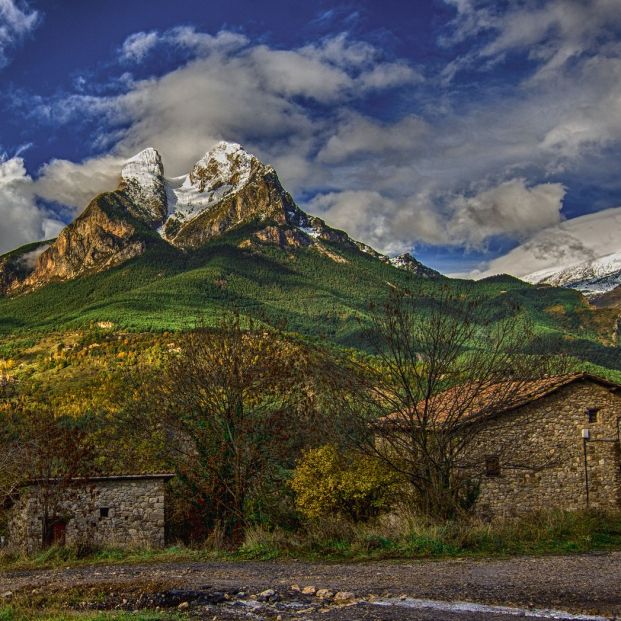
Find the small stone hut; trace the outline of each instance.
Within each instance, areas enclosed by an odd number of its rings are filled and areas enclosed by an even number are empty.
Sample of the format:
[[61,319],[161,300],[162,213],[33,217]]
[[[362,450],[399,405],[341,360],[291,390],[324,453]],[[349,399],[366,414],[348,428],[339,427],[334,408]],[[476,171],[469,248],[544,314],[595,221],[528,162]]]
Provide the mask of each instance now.
[[82,545],[124,547],[134,546],[161,547],[165,544],[165,527],[166,503],[165,483],[174,476],[170,474],[140,474],[128,475],[100,476],[68,480],[36,481],[22,488],[10,511],[8,526],[8,544],[10,548],[31,554],[51,545],[78,546]]

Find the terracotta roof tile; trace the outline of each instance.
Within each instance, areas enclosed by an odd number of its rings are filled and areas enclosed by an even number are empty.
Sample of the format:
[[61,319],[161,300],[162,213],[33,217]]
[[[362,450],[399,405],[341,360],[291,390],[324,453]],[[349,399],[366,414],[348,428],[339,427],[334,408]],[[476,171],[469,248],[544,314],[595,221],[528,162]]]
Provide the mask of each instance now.
[[621,390],[621,385],[587,373],[573,373],[562,375],[545,377],[534,380],[510,380],[485,384],[473,383],[458,385],[435,395],[426,401],[421,401],[410,413],[402,412],[394,412],[380,419],[379,425],[396,424],[410,424],[426,414],[429,425],[445,423],[450,417],[456,423],[484,416],[496,414],[516,409],[543,397],[575,381],[588,380]]

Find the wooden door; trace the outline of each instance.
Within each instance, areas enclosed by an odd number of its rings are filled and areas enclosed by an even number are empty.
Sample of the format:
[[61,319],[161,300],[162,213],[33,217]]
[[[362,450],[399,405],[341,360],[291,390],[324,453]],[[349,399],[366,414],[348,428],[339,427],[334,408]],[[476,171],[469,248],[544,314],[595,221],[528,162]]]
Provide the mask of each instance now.
[[44,545],[45,547],[56,546],[63,546],[65,543],[66,527],[67,525],[65,520],[55,518],[51,518],[48,522],[45,532],[45,538]]
[[65,544],[66,522],[62,521],[56,521],[52,527],[52,544],[55,545],[61,546]]

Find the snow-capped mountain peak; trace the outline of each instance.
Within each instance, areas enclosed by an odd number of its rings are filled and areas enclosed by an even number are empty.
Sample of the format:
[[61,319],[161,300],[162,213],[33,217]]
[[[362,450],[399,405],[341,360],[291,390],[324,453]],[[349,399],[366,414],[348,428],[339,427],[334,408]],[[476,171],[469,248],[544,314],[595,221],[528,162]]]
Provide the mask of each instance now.
[[238,143],[220,141],[196,163],[189,176],[192,183],[199,186],[202,191],[208,191],[224,184],[238,189],[247,183],[252,172],[253,166],[259,163],[256,157],[248,152]]
[[159,231],[167,239],[172,238],[180,228],[199,216],[223,200],[232,196],[247,185],[255,173],[263,169],[272,170],[265,166],[253,155],[247,152],[240,144],[224,141],[220,141],[196,162],[189,174],[167,181],[168,218]]
[[134,182],[138,186],[144,191],[157,187],[161,182],[163,175],[163,167],[161,158],[156,149],[150,147],[141,151],[126,161],[121,171],[121,176],[124,181],[130,183]]
[[136,154],[125,163],[121,171],[121,183],[127,194],[131,197],[135,204],[141,206],[141,216],[145,216],[154,222],[161,221],[167,212],[166,188],[163,165],[160,155],[155,148],[149,147]]
[[437,273],[423,266],[408,254],[393,261],[362,243],[351,239],[346,232],[331,227],[320,218],[305,213],[283,187],[274,169],[249,153],[240,144],[221,141],[196,162],[188,174],[174,178],[165,178],[161,156],[154,148],[147,148],[127,160],[122,168],[118,189],[97,195],[74,221],[62,230],[57,240],[38,249],[35,257],[26,252],[16,257],[0,257],[0,294],[34,289],[53,281],[62,281],[105,270],[140,256],[150,248],[154,250],[165,247],[153,233],[157,231],[168,244],[185,252],[193,252],[213,240],[235,231],[237,247],[255,253],[266,245],[275,245],[290,253],[303,247],[316,252],[338,263],[349,263],[348,253],[357,250],[381,261],[426,277],[438,277]]
[[570,219],[543,230],[505,255],[492,261],[488,269],[477,276],[485,277],[500,273],[508,273],[534,284],[545,284],[576,289],[588,296],[597,297],[621,285],[621,208],[616,207]]

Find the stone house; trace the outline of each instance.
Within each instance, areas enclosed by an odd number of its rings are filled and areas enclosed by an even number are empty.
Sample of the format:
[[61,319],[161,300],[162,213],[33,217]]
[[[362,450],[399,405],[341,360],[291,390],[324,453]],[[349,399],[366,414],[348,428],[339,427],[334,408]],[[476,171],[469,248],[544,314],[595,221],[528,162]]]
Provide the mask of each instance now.
[[553,508],[576,510],[588,508],[611,510],[621,510],[621,453],[620,436],[621,414],[621,386],[590,374],[582,373],[548,378],[533,383],[518,401],[476,423],[482,427],[472,446],[473,462],[480,465],[473,473],[478,482],[479,492],[475,508],[480,515],[511,517],[538,510]]
[[33,553],[51,545],[128,547],[133,546],[162,547],[165,543],[165,528],[166,502],[165,483],[174,475],[168,474],[100,476],[64,481],[35,482],[22,488],[9,511],[8,532],[8,547],[27,553]]
[[[455,431],[463,437],[470,433],[470,439],[457,465],[457,475],[471,481],[476,492],[474,511],[484,517],[514,517],[538,510],[556,508],[567,510],[590,508],[609,510],[621,510],[621,385],[587,373],[577,373],[522,382],[505,400],[501,395],[510,391],[511,380],[488,386],[473,399]],[[432,397],[439,421],[459,393],[468,393],[465,387],[457,387]],[[400,426],[398,413],[383,418],[379,429]]]

